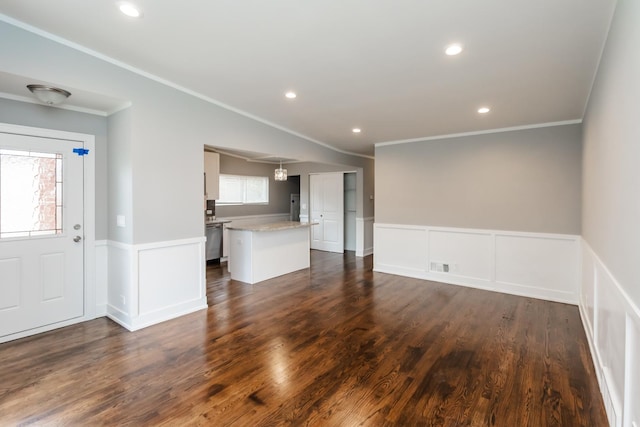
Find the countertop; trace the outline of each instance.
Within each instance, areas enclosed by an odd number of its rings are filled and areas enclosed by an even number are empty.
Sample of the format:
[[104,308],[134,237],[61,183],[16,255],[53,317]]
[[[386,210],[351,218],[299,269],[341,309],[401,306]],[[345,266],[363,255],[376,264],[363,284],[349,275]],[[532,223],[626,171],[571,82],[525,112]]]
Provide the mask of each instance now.
[[230,220],[226,220],[214,219],[212,220],[205,220],[205,225],[209,225],[222,224],[229,223],[232,221]]
[[309,227],[313,225],[317,225],[319,223],[306,223],[291,221],[284,221],[280,222],[271,223],[263,224],[233,225],[225,227],[229,230],[238,230],[260,232],[278,231],[281,230]]

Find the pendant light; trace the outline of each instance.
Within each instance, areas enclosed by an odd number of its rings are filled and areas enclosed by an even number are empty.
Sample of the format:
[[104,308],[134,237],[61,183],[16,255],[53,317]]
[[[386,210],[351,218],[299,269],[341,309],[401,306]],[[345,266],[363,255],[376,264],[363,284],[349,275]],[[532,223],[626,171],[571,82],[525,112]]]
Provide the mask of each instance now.
[[278,169],[275,169],[274,173],[274,177],[276,181],[287,181],[287,169],[283,169],[282,166],[282,160],[280,160],[280,165]]

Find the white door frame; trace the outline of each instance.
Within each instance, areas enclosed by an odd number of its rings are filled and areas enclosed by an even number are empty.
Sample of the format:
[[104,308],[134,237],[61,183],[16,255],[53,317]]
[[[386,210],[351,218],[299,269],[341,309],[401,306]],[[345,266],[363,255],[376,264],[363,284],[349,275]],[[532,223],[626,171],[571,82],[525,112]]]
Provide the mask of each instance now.
[[0,132],[3,133],[48,138],[75,141],[84,144],[84,148],[89,150],[89,154],[84,159],[83,185],[84,211],[84,316],[10,335],[3,337],[0,342],[4,342],[36,334],[50,330],[96,318],[96,289],[95,256],[95,137],[92,135],[3,123],[0,123]]

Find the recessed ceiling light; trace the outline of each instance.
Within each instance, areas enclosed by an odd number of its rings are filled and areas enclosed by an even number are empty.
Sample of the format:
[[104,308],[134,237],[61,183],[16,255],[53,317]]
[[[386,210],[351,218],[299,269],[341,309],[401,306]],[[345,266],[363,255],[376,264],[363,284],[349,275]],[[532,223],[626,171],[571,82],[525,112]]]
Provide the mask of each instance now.
[[290,99],[293,99],[297,97],[297,94],[295,92],[291,91],[290,91],[286,93],[285,96]]
[[142,15],[140,10],[134,5],[130,3],[122,2],[118,3],[118,7],[121,12],[126,15],[130,17],[137,18],[141,16]]
[[478,109],[477,112],[481,114],[485,114],[491,111],[489,107],[482,107]]
[[463,48],[460,44],[452,44],[448,46],[447,46],[445,50],[446,55],[452,56],[457,55],[462,52]]
[[353,128],[352,131],[354,133],[361,133],[361,129],[359,128]]

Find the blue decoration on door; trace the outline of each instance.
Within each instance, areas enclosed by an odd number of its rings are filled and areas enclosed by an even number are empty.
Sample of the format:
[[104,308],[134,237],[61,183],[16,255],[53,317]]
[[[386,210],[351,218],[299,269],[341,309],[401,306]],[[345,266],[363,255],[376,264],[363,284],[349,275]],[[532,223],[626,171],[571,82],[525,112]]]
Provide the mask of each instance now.
[[73,153],[75,153],[79,155],[80,156],[88,155],[89,151],[88,149],[80,148],[74,148],[73,151]]

